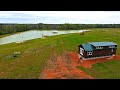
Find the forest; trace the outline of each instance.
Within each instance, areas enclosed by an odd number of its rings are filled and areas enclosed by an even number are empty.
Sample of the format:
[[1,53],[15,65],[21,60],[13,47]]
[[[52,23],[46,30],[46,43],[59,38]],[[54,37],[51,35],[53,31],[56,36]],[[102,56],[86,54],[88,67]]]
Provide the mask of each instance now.
[[71,24],[67,23],[63,24],[45,24],[41,23],[35,24],[8,24],[10,23],[6,24],[2,23],[0,25],[0,35],[9,34],[16,33],[17,32],[21,32],[29,30],[77,30],[89,28],[120,28],[120,24]]

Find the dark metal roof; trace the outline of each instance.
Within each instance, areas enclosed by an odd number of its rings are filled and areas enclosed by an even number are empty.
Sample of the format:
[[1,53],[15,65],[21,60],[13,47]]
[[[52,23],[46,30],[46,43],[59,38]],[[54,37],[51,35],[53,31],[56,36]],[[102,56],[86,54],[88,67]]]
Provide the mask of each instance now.
[[[94,47],[99,46],[107,46],[118,45],[116,43],[110,42],[89,42],[85,44],[81,44],[81,45],[84,49],[86,51],[93,51],[94,50],[93,46],[96,46]],[[79,46],[80,46],[80,45],[79,44]]]
[[97,46],[106,46],[117,45],[116,43],[110,42],[88,42],[88,44],[90,44],[96,47]]
[[87,44],[82,44],[82,48],[83,47],[85,51],[93,51],[94,50],[92,46],[93,45]]

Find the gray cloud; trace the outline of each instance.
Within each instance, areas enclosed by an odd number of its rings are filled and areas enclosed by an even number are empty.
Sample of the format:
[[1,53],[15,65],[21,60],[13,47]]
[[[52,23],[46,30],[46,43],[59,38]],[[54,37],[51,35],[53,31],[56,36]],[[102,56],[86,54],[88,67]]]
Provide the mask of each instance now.
[[120,23],[120,11],[0,11],[0,23],[58,23],[56,24],[63,23],[86,23],[84,24],[99,23],[97,24],[102,23],[110,24],[115,23]]

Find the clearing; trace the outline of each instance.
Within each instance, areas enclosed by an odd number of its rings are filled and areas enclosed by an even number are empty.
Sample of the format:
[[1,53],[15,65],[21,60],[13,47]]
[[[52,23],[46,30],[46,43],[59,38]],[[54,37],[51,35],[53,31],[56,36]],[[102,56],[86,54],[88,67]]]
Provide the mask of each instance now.
[[[89,32],[86,32],[83,36],[78,33],[62,35],[47,37],[44,39],[40,39],[30,40],[23,43],[15,43],[3,45],[0,46],[0,78],[3,79],[29,79],[48,78],[74,78],[90,78],[88,79],[95,78],[120,78],[119,69],[120,71],[120,63],[118,59],[118,61],[112,60],[114,61],[109,61],[109,64],[106,62],[98,64],[99,62],[97,64],[93,63],[92,67],[84,62],[79,68],[75,68],[79,66],[79,65],[77,61],[77,57],[76,59],[72,57],[77,55],[78,48],[77,46],[82,43],[100,41],[109,41],[114,42],[118,44],[117,55],[120,55],[120,50],[119,45],[120,47],[120,40],[119,42],[120,36],[120,28],[105,28],[99,29],[95,28],[97,29],[88,29],[93,31]],[[17,57],[13,57],[13,52],[20,52],[20,55]],[[50,74],[52,75],[49,74],[48,77],[46,73],[52,73]],[[111,59],[106,59],[109,60]],[[90,62],[85,62],[88,63]],[[55,77],[53,76],[56,75]],[[113,77],[110,76],[115,76]]]

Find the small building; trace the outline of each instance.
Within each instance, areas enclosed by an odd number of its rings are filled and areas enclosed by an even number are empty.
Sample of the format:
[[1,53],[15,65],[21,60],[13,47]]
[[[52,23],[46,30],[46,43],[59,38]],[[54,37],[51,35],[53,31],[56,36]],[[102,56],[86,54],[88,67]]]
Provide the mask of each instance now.
[[81,58],[85,59],[84,60],[90,59],[93,58],[91,59],[95,58],[99,58],[111,56],[116,54],[116,50],[118,45],[116,43],[110,42],[87,42],[89,43],[82,44],[78,46],[78,52]]
[[80,35],[84,35],[84,32],[81,32]]

